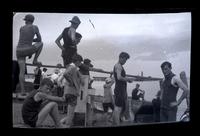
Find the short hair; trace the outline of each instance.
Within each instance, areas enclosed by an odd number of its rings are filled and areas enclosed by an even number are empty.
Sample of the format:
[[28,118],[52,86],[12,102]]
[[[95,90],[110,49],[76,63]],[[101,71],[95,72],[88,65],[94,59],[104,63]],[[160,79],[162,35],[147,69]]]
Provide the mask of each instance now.
[[166,61],[161,64],[161,69],[162,69],[166,66],[164,65],[168,65],[169,68],[172,68],[172,66],[170,62]]
[[46,85],[51,87],[52,89],[54,85],[52,81],[50,81],[52,80],[48,78],[44,78],[44,80],[43,78],[40,84],[40,86],[42,86]]
[[80,33],[76,32],[75,36],[77,39],[81,39],[82,37],[82,35]]
[[136,86],[140,86],[141,85],[137,83]]
[[81,61],[82,63],[83,59],[82,56],[78,54],[75,54],[72,59],[72,63],[73,62]]
[[129,54],[125,52],[121,52],[119,56],[119,58],[124,58],[129,59],[130,57],[130,55]]
[[47,71],[47,68],[43,68],[43,71]]

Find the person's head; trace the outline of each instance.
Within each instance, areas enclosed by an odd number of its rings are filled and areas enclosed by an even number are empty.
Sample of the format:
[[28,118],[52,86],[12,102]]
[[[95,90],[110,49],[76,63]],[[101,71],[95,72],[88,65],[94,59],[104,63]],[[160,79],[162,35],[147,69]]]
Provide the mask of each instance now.
[[59,69],[61,69],[62,68],[62,64],[59,63],[55,66]]
[[23,20],[25,20],[25,23],[28,24],[32,24],[33,23],[35,18],[34,17],[32,14],[27,14]]
[[82,38],[82,35],[80,33],[76,32],[75,36],[77,40],[77,45],[79,43]]
[[81,63],[83,60],[82,56],[78,54],[75,54],[72,59],[72,61],[78,68],[81,64]]
[[43,68],[43,71],[46,72],[47,70],[47,68]]
[[126,63],[127,59],[131,58],[130,57],[130,55],[129,54],[125,52],[121,52],[119,56],[119,63],[123,65]]
[[75,28],[76,29],[77,29],[81,22],[79,18],[76,16],[75,16],[68,22],[71,22],[71,26]]
[[166,61],[162,63],[161,66],[162,71],[164,75],[165,76],[169,75],[171,72],[172,66],[170,62]]
[[89,66],[89,67],[93,67],[92,63],[91,65],[91,60],[87,58],[85,59],[84,59],[83,63]]
[[52,89],[54,85],[52,81],[50,81],[52,80],[48,78],[44,78],[44,80],[43,78],[40,84],[40,90],[45,93],[49,93]]
[[136,84],[136,85],[137,90],[140,86],[139,84]]

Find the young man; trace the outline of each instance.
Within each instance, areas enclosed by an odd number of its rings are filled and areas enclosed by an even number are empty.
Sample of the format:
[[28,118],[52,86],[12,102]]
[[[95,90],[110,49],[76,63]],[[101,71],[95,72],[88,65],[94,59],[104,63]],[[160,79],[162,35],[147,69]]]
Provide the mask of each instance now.
[[49,114],[52,118],[54,122],[56,127],[62,127],[62,126],[59,121],[58,106],[56,102],[54,101],[60,102],[64,102],[65,100],[64,98],[60,97],[52,96],[49,94],[53,86],[53,82],[49,79],[48,78],[44,78],[41,82],[39,89],[37,90],[32,91],[27,97],[24,102],[22,108],[22,116],[25,124],[26,124],[32,127],[38,127],[41,125],[48,115]]
[[136,84],[136,88],[132,90],[132,100],[140,100],[140,97],[143,101],[144,99],[144,97],[143,97],[145,93],[145,91],[138,88],[141,86],[138,84]]
[[[76,16],[74,16],[70,22],[71,22],[71,26],[70,27],[66,27],[56,40],[55,42],[60,49],[62,50],[62,55],[61,55],[63,59],[63,64],[64,66],[68,65],[72,62],[72,58],[77,52],[77,45],[80,41],[82,37],[82,35],[78,33],[76,33],[76,29],[77,29],[81,22],[79,18]],[[60,42],[62,38],[64,42],[64,43],[63,47]]]
[[[164,79],[161,84],[161,102],[160,117],[160,121],[163,122],[176,121],[176,117],[178,105],[182,104],[180,103],[186,98],[188,102],[189,100],[189,90],[186,86],[171,70],[172,68],[171,63],[166,61],[161,64],[161,68],[164,75]],[[176,99],[179,88],[180,88],[184,91],[183,92],[181,96],[178,100],[178,102]],[[187,106],[189,107],[189,102]]]
[[115,100],[114,119],[114,123],[117,125],[121,124],[120,123],[120,114],[123,114],[124,110],[125,112],[126,103],[128,98],[127,97],[127,82],[131,83],[132,82],[136,79],[134,78],[132,78],[126,77],[126,73],[123,67],[123,66],[130,57],[128,53],[124,52],[121,52],[119,56],[119,61],[118,59],[117,65],[116,63],[113,70],[115,81],[115,86],[114,90]]
[[77,98],[80,94],[80,86],[82,82],[81,80],[81,76],[79,72],[78,68],[81,64],[82,60],[83,62],[82,56],[81,56],[77,54],[73,57],[73,64],[70,64],[66,69],[63,75],[59,80],[59,82],[63,82],[62,81],[65,77],[66,83],[65,81],[64,92],[64,96],[68,105],[68,107],[67,116],[61,120],[62,124],[66,126],[67,128],[72,126],[72,121],[74,117],[74,113],[77,103]]
[[108,109],[111,108],[112,110],[112,114],[110,118],[112,119],[113,115],[114,107],[114,100],[112,92],[112,86],[114,83],[114,79],[109,77],[110,78],[106,78],[105,83],[103,86],[104,88],[104,93],[103,102],[104,116],[106,120],[106,124],[107,124],[108,118]]
[[[33,64],[40,64],[42,63],[37,61],[39,60],[37,60],[42,50],[43,45],[40,33],[38,27],[35,25],[33,25],[34,20],[34,16],[30,14],[29,14],[24,17],[25,22],[25,25],[20,28],[20,35],[19,40],[16,51],[17,60],[20,68],[19,80],[20,84],[21,90],[22,95],[25,95],[24,83],[25,79],[24,75],[25,73],[25,69],[26,57],[28,56],[29,58],[29,60],[34,53],[35,53],[34,59],[33,60]],[[38,38],[34,38],[35,34],[37,37]],[[33,42],[35,42],[36,43],[32,45]]]

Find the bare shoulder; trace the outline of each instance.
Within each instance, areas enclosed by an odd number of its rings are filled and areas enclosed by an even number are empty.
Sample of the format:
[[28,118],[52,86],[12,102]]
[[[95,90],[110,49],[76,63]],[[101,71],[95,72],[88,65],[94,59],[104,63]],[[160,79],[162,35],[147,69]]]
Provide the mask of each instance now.
[[117,69],[122,69],[122,66],[118,63],[114,65],[114,68]]
[[37,34],[39,31],[39,29],[37,25],[33,25],[34,30]]
[[35,102],[36,101],[39,101],[45,97],[45,94],[41,92],[37,92],[34,97]]

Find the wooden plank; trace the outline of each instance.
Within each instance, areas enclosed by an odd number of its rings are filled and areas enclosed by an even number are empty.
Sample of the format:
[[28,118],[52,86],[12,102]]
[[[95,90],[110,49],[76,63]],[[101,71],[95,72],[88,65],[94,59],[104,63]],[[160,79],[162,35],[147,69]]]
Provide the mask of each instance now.
[[80,96],[78,98],[76,107],[75,112],[84,113],[86,113],[86,107],[88,92],[88,86],[89,76],[87,75],[82,75],[82,77],[81,77],[84,82],[84,85],[81,85]]

